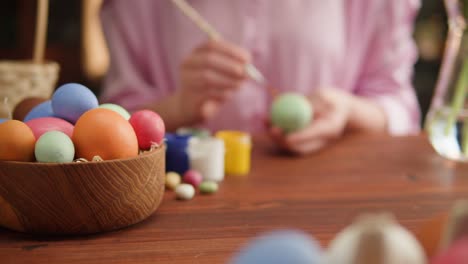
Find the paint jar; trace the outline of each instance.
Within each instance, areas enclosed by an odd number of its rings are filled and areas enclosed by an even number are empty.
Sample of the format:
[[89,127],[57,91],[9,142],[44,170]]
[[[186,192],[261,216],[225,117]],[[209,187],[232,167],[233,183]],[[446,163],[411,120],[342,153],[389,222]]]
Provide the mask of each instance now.
[[224,179],[224,164],[225,150],[224,141],[220,139],[211,137],[203,138],[197,138],[195,137],[190,140],[189,145],[188,151],[191,169],[195,170],[201,173],[203,180],[208,181],[214,181],[219,182]]
[[240,131],[230,131],[226,130],[224,131],[220,131],[216,133],[216,137],[224,141],[225,149],[225,173],[228,175],[236,175],[241,176],[246,175],[250,172],[251,154],[252,145],[251,138],[250,134]]
[[182,175],[190,168],[188,153],[187,152],[188,146],[191,136],[185,134],[184,136],[171,134],[166,134],[166,168],[166,172],[176,172]]

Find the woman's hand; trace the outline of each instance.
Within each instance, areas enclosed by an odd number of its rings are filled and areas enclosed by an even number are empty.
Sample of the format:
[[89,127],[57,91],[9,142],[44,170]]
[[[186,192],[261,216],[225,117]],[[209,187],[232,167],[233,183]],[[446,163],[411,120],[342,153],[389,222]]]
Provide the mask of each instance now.
[[203,121],[209,118],[215,114],[220,104],[229,99],[234,91],[240,87],[242,83],[247,77],[245,70],[245,66],[250,60],[250,56],[248,52],[237,46],[222,40],[209,41],[196,48],[192,52],[183,62],[180,69],[180,88],[176,95],[181,113],[185,119],[185,123],[195,123]]
[[345,91],[334,89],[322,89],[313,94],[310,98],[314,111],[314,118],[310,125],[299,131],[285,135],[279,128],[271,127],[269,133],[271,137],[282,149],[295,154],[304,155],[316,152],[329,145],[341,137],[348,130],[372,132],[377,132],[385,131],[386,118],[382,110],[374,103],[365,99],[357,97]]

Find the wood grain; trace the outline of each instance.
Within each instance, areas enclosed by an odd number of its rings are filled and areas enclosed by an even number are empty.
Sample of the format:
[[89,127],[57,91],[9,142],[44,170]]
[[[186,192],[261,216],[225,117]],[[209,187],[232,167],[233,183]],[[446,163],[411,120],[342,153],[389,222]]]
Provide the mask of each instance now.
[[373,136],[364,135],[348,137],[317,155],[299,158],[278,155],[272,151],[265,139],[255,139],[251,174],[246,177],[227,177],[216,194],[204,196],[199,195],[190,201],[177,201],[173,192],[166,192],[163,202],[157,212],[146,220],[131,227],[99,235],[71,237],[32,236],[0,229],[0,257],[2,264],[19,263],[136,263],[225,263],[246,242],[255,236],[266,231],[283,228],[291,228],[303,230],[318,239],[324,247],[341,229],[350,224],[357,215],[366,212],[391,211],[402,225],[414,231],[431,218],[450,209],[454,201],[468,194],[468,166],[446,161],[434,153],[424,136],[390,138],[386,136]]
[[99,162],[56,164],[16,162],[0,162],[0,217],[0,225],[15,230],[33,233],[52,234],[86,234],[112,230],[128,226],[141,221],[153,213],[159,205],[162,199],[164,191],[164,174],[165,153],[163,147],[151,153],[145,154],[133,159]]

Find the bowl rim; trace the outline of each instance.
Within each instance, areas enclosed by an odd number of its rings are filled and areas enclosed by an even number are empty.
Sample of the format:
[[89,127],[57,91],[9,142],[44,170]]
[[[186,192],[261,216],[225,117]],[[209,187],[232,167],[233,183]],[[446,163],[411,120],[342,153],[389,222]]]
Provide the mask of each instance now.
[[159,153],[164,150],[166,146],[162,145],[152,150],[146,151],[138,154],[137,156],[128,158],[97,161],[78,162],[74,161],[73,162],[55,163],[40,162],[34,161],[36,162],[14,161],[10,161],[0,160],[0,165],[22,165],[41,166],[45,167],[56,166],[81,166],[89,164],[106,164],[114,162],[127,162],[149,156],[155,155]]

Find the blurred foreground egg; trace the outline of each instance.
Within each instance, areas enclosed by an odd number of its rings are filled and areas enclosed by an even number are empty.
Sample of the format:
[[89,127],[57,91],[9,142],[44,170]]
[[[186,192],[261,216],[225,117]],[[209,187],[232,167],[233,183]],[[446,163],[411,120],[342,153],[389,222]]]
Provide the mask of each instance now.
[[75,145],[76,153],[78,158],[84,158],[90,160],[95,156],[99,156],[105,160],[120,159],[134,157],[138,155],[138,143],[136,135],[130,123],[120,115],[110,109],[97,108],[87,112],[81,116],[75,125],[72,139]]
[[419,264],[426,264],[426,258],[423,250],[421,246],[413,235],[401,226],[400,226],[390,215],[368,215],[361,217],[351,225],[346,228],[338,234],[330,244],[327,254],[326,264],[334,264],[338,263],[343,264],[369,263],[378,264],[400,264],[404,263]]
[[144,150],[150,148],[154,144],[161,145],[165,135],[165,126],[164,122],[160,116],[156,113],[152,111],[148,110],[141,110],[133,113],[129,120],[137,136],[138,140],[139,148]]
[[67,136],[72,137],[73,129],[73,125],[63,119],[51,117],[46,117],[42,118],[38,118],[29,121],[25,123],[30,127],[34,134],[36,139],[38,139],[45,133],[49,131],[60,131],[66,134]]
[[115,104],[107,103],[105,104],[103,104],[99,105],[99,108],[103,108],[115,111],[116,112],[122,116],[125,120],[129,120],[131,115],[130,114],[127,110],[120,106]]
[[75,83],[69,83],[61,86],[55,91],[52,97],[52,107],[54,112],[56,116],[64,119],[73,123],[73,124],[79,119],[81,115],[87,111],[98,107],[98,102],[97,98],[93,92],[85,86]]
[[33,133],[29,127],[24,123],[20,121],[16,120],[9,120],[0,124],[0,160],[9,161],[34,161],[34,152],[35,138]]
[[39,104],[32,108],[24,118],[24,122],[28,122],[29,121],[37,118],[48,117],[53,117],[54,113],[52,109],[52,101],[51,103],[50,99]]
[[305,96],[299,94],[293,93],[284,93],[276,98],[272,104],[271,115],[271,121],[272,125],[281,129],[284,133],[288,133],[292,132],[297,131],[305,127],[311,122],[313,114],[312,106],[309,101]]
[[317,264],[321,263],[322,258],[321,257],[322,252],[318,243],[305,233],[293,230],[282,230],[268,233],[256,238],[252,241],[237,254],[230,263],[233,264],[285,264]]
[[40,162],[53,163],[59,163],[72,162],[74,158],[75,154],[75,150],[72,141],[69,136],[62,132],[58,131],[50,131],[43,134],[37,141],[35,145],[35,154],[36,160]]
[[440,254],[432,260],[431,264],[467,264],[468,262],[468,238],[467,238],[456,241],[452,244],[448,249]]
[[18,120],[24,120],[26,116],[33,108],[42,103],[48,100],[44,98],[32,97],[30,97],[23,100],[15,106],[13,113],[13,119]]

